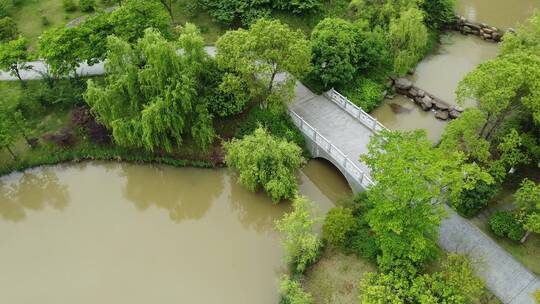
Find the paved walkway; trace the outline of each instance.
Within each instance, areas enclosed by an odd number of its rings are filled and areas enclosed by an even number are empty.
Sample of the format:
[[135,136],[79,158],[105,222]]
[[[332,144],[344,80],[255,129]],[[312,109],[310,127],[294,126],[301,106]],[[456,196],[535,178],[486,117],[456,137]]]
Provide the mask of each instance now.
[[[450,252],[457,252],[467,254],[473,259],[476,271],[483,278],[489,290],[506,304],[535,304],[531,294],[540,288],[540,280],[491,239],[471,223],[448,208],[449,217],[442,222],[440,229],[440,246]],[[367,167],[358,160],[359,156],[367,151],[366,145],[372,132],[358,120],[347,113],[326,97],[316,95],[300,83],[296,85],[296,97],[289,107],[343,152],[362,169],[367,171]],[[102,75],[104,71],[103,62],[92,66],[83,65],[76,71],[80,76]],[[42,75],[36,71],[46,72],[46,65],[40,61],[31,63],[35,69],[23,72],[23,79],[29,80],[40,79]],[[3,71],[0,75],[0,80],[17,80]],[[215,48],[209,46],[207,50],[213,57],[215,54]]]

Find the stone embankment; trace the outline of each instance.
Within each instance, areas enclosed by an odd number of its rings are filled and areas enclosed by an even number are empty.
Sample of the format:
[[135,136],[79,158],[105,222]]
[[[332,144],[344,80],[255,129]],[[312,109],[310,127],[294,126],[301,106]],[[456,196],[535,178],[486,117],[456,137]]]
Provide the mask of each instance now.
[[407,97],[411,99],[425,111],[435,111],[435,117],[442,120],[455,119],[459,117],[463,111],[463,108],[449,104],[445,102],[433,95],[426,92],[418,87],[414,86],[412,82],[405,78],[400,78],[393,81],[393,86],[396,93]]
[[[477,23],[469,21],[465,18],[461,16],[457,16],[457,19],[455,25],[455,29],[465,35],[474,35],[479,37],[486,41],[496,43],[501,41],[503,36],[504,36],[505,32],[495,27],[488,25],[484,23]],[[513,28],[506,31],[513,31]]]

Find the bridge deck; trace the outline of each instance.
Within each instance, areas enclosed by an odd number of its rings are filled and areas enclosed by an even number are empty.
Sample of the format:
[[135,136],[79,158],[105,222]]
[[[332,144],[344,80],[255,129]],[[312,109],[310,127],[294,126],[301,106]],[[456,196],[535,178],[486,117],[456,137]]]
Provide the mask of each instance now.
[[367,145],[373,132],[357,119],[348,114],[333,102],[323,95],[315,95],[303,85],[297,82],[296,91],[296,97],[289,108],[301,117],[327,139],[337,147],[364,172],[369,173],[368,167],[358,160],[360,155],[367,153]]

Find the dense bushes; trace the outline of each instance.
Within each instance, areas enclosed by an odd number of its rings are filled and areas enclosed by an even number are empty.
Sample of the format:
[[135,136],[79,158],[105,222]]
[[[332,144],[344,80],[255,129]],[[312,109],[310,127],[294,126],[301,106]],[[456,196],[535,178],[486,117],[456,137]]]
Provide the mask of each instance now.
[[79,4],[81,11],[86,12],[90,12],[95,10],[96,5],[95,0],[79,0]]
[[210,15],[217,21],[227,25],[248,25],[250,24],[259,18],[265,17],[269,17],[273,9],[279,9],[292,11],[295,13],[303,13],[317,8],[321,6],[323,0],[280,0],[276,1],[264,0],[223,0],[219,1],[211,0],[202,0],[201,3],[203,7],[207,9]]
[[220,117],[224,117],[238,114],[244,111],[248,103],[252,97],[247,83],[241,78],[233,74],[226,73],[223,77],[221,82],[216,90],[215,94],[212,95],[208,103],[210,111],[214,114]]
[[525,232],[522,226],[516,217],[512,212],[508,211],[497,211],[491,216],[489,221],[489,225],[492,231],[498,236],[503,237],[507,237],[515,241],[518,241],[524,236]]
[[62,4],[66,12],[72,12],[76,10],[77,8],[76,4],[74,0],[62,0]]
[[2,17],[4,18],[0,18],[0,43],[6,42],[10,40],[16,39],[19,34],[18,30],[17,25],[13,19],[9,17]]
[[312,304],[312,298],[310,294],[305,292],[302,288],[302,286],[298,280],[292,279],[288,276],[284,275],[280,279],[279,287],[281,296],[279,304]]
[[239,174],[239,181],[251,191],[256,191],[261,187],[270,195],[273,201],[278,202],[283,199],[291,199],[297,194],[297,187],[296,172],[304,161],[301,148],[295,144],[279,138],[274,137],[262,128],[257,128],[252,135],[245,136],[242,140],[234,139],[224,145],[226,152],[225,162],[229,166],[238,170]]
[[458,199],[452,202],[452,206],[462,215],[469,218],[476,216],[481,210],[488,206],[488,204],[499,192],[501,188],[500,184],[488,184],[483,181],[479,181],[473,189],[467,190],[463,190],[460,195]]
[[355,104],[361,108],[365,111],[369,113],[370,112],[380,105],[380,103],[384,100],[384,96],[385,86],[381,82],[383,81],[376,81],[372,79],[366,78],[359,78],[355,81],[353,86],[347,86],[342,92]]
[[350,209],[339,207],[330,210],[326,216],[325,220],[322,227],[322,231],[323,239],[330,244],[339,247],[343,247],[346,241],[349,234],[355,230],[356,226],[356,222]]

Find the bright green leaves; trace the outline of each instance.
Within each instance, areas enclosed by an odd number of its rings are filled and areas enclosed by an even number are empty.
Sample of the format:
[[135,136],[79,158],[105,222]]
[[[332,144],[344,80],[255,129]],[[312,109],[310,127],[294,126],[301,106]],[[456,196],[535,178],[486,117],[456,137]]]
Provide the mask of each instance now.
[[226,164],[231,167],[238,170],[239,174],[239,181],[251,191],[256,191],[260,186],[267,192],[275,202],[285,199],[293,199],[297,192],[297,187],[296,172],[300,167],[304,161],[301,148],[294,144],[278,138],[274,137],[262,128],[257,128],[252,135],[248,135],[240,140],[236,139],[225,144],[225,149],[227,153],[225,159]]
[[317,234],[313,232],[313,226],[317,223],[318,219],[315,215],[314,207],[313,203],[306,198],[298,195],[293,202],[293,211],[284,215],[282,219],[276,222],[276,226],[279,231],[285,233],[282,241],[286,252],[286,258],[287,262],[292,263],[294,267],[294,271],[298,273],[303,273],[307,266],[315,262],[319,254],[319,250],[321,246],[321,242]]
[[199,83],[198,78],[205,60],[210,60],[204,51],[197,31],[191,26],[186,26],[186,35],[180,37],[180,44],[188,47],[183,54],[179,55],[174,43],[169,42],[157,31],[150,29],[145,32],[145,36],[133,46],[123,40],[113,36],[108,39],[109,52],[106,67],[108,73],[106,86],[102,87],[89,80],[85,99],[101,123],[112,129],[114,139],[119,145],[141,147],[151,151],[162,149],[169,151],[181,144],[186,136],[193,138],[201,147],[206,148],[214,139],[214,131],[212,125],[212,119],[203,98],[197,96]]

